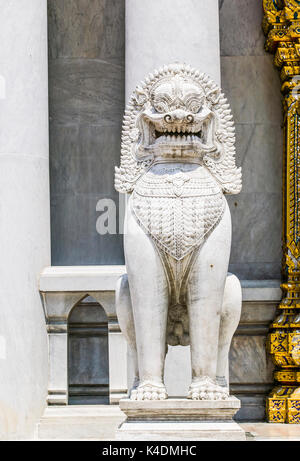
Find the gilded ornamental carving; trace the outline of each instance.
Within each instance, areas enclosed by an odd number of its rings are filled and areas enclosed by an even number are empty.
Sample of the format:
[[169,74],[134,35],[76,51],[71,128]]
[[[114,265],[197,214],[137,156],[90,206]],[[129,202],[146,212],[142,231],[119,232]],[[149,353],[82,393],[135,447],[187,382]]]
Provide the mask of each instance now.
[[279,422],[300,423],[300,417],[300,350],[300,203],[299,189],[300,185],[300,110],[299,101],[300,67],[300,2],[296,0],[263,0],[264,13],[263,28],[266,35],[265,49],[274,54],[274,64],[280,70],[281,88],[283,96],[284,130],[284,160],[283,183],[283,259],[282,264],[283,282],[281,286],[284,294],[283,298],[279,306],[279,313],[272,324],[268,340],[268,349],[277,368],[273,376],[278,383],[272,391],[267,403],[267,417],[270,422]]

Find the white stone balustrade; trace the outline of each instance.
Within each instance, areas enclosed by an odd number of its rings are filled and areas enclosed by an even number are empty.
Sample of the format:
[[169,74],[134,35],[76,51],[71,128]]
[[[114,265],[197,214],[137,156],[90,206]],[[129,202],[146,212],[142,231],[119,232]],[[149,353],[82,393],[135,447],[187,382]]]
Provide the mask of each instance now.
[[[117,279],[126,272],[125,266],[87,266],[57,267],[53,266],[44,268],[41,274],[39,284],[40,291],[43,298],[49,341],[49,380],[47,401],[49,405],[58,404],[66,405],[68,401],[68,358],[67,348],[68,316],[75,305],[84,298],[89,295],[102,305],[108,318],[109,340],[109,385],[110,403],[117,403],[121,397],[126,396],[130,375],[130,366],[127,355],[127,345],[118,325],[115,309],[115,290]],[[253,318],[261,316],[254,312],[258,302],[265,306],[265,310],[270,310],[269,318],[273,318],[273,304],[281,298],[280,281],[254,280],[251,281],[242,281],[243,303],[242,319],[249,316],[249,302],[253,313]],[[188,382],[188,376],[184,376],[180,370],[186,369],[185,361],[190,359],[183,348],[182,353],[178,355],[178,360],[171,367],[171,359],[166,370],[166,381],[170,396],[177,396],[184,395]],[[178,381],[172,378],[177,369]]]
[[115,308],[114,293],[117,280],[125,271],[125,266],[74,266],[70,267],[46,267],[40,275],[40,291],[43,298],[49,341],[49,381],[47,402],[51,405],[56,404],[66,405],[68,401],[68,317],[74,306],[88,295],[92,296],[105,310],[108,320],[109,362],[109,391],[110,403],[117,403],[121,397],[127,394],[127,345],[120,331],[116,317]]

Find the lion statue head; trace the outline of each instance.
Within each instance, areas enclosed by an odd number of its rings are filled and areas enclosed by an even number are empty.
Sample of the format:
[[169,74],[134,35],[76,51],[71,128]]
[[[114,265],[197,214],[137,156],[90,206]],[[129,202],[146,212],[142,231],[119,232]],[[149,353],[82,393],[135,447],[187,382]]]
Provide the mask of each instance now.
[[120,167],[116,168],[115,181],[115,187],[119,192],[128,193],[133,191],[137,180],[142,175],[156,162],[166,162],[179,161],[197,163],[207,167],[220,185],[224,193],[231,194],[239,193],[241,189],[241,169],[235,166],[235,144],[234,124],[229,104],[218,86],[206,75],[184,64],[171,64],[160,69],[147,77],[134,91],[124,116]]

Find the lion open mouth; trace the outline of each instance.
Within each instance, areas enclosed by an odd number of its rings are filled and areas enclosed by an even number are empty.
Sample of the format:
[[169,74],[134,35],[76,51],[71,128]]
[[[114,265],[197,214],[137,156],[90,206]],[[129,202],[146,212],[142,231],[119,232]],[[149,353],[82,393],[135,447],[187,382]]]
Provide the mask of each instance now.
[[206,152],[215,149],[212,137],[213,120],[209,111],[202,114],[191,114],[183,110],[179,111],[174,111],[169,114],[160,114],[144,111],[140,118],[139,123],[140,132],[141,136],[139,142],[139,150],[146,152],[152,152],[155,156],[159,148],[163,153],[169,150],[170,154],[176,151],[176,155],[182,156],[186,152],[191,152],[194,148],[194,152],[201,156],[201,152]]
[[199,112],[195,113],[182,109],[175,109],[167,112],[159,113],[148,108],[141,113],[138,119],[137,125],[139,130],[139,138],[136,153],[137,157],[149,156],[175,158],[192,157],[201,159],[206,153],[216,151],[217,147],[214,141],[214,116],[209,108],[202,108]]

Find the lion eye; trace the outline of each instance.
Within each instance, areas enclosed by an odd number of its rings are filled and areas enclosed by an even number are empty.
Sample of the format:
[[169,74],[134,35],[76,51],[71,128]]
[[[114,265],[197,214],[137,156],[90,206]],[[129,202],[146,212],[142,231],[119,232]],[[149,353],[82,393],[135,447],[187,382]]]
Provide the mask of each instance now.
[[198,113],[199,112],[201,108],[201,104],[198,102],[193,102],[195,103],[191,103],[189,106],[190,111],[194,113]]
[[166,102],[161,100],[157,101],[154,101],[154,105],[153,103],[155,109],[158,113],[162,113],[167,112],[168,108]]
[[191,111],[194,113],[198,113],[200,111],[201,107],[201,105],[194,105],[193,107],[192,105]]
[[190,98],[186,103],[187,109],[191,111],[191,112],[195,114],[199,112],[201,109],[202,105],[202,101],[201,101],[197,98]]

